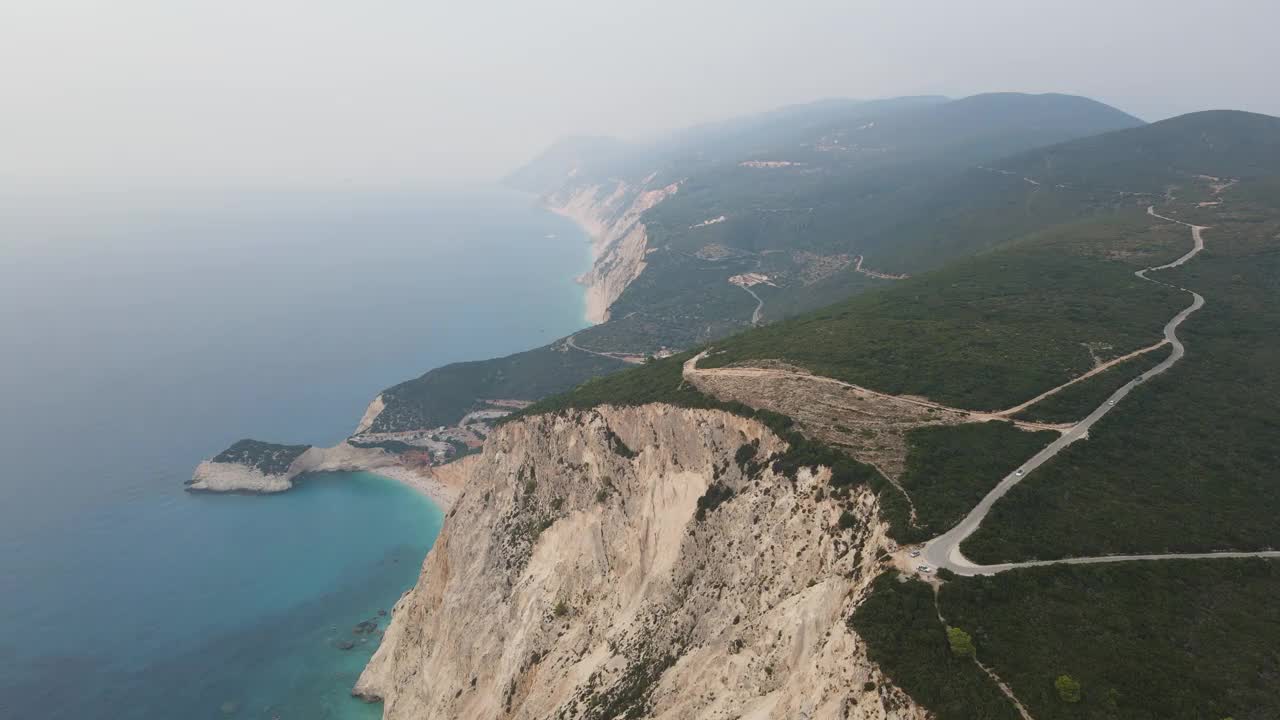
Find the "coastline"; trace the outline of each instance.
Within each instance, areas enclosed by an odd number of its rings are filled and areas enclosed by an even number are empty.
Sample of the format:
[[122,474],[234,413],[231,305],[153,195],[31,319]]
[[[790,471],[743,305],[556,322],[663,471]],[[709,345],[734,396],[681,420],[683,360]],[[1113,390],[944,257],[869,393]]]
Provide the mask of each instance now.
[[541,206],[553,214],[571,221],[586,237],[591,256],[590,264],[586,270],[573,278],[575,283],[584,288],[583,294],[584,318],[590,325],[599,325],[607,320],[608,305],[602,293],[597,287],[595,281],[595,272],[596,266],[603,254],[602,244],[604,240],[604,232],[598,223],[592,223],[586,216],[575,213],[568,208],[553,205],[544,198],[539,201]]
[[363,471],[400,483],[424,496],[446,514],[450,511],[461,492],[461,485],[448,483],[432,474],[425,474],[411,469],[402,465],[398,466],[387,465],[368,469]]
[[643,214],[679,190],[680,181],[662,187],[649,189],[644,185],[637,187],[618,180],[612,189],[604,184],[589,184],[541,196],[541,205],[548,210],[575,223],[587,237],[590,244],[592,259],[590,268],[575,280],[585,288],[586,320],[594,326],[609,321],[609,309],[631,283],[636,280],[646,267],[645,258],[649,251],[647,229],[641,219]]

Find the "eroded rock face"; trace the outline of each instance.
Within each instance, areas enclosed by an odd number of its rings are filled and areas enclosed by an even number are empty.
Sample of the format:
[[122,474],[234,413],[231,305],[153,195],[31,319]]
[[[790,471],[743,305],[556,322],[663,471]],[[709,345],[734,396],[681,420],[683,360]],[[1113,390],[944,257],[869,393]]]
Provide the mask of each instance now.
[[759,423],[726,413],[651,405],[530,418],[501,427],[467,468],[467,484],[427,560],[417,586],[399,601],[382,645],[358,682],[356,694],[385,700],[385,718],[611,718],[630,710],[643,717],[848,718],[924,718],[924,711],[887,684],[845,622],[879,569],[877,555],[884,536],[873,495],[856,493],[840,501],[830,497],[826,471],[791,478],[775,475],[764,460],[786,445]]
[[576,221],[592,239],[593,267],[577,280],[586,287],[587,321],[601,324],[609,319],[609,308],[625,289],[643,270],[648,244],[646,229],[640,219],[642,214],[678,190],[678,183],[651,189],[634,187],[620,180],[612,185],[591,185],[569,189],[549,196],[545,201],[552,210]]

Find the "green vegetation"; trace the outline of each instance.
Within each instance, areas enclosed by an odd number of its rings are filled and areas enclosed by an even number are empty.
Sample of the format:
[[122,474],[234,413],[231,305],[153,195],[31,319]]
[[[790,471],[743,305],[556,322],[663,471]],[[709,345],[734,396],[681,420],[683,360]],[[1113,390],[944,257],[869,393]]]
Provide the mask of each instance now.
[[759,444],[759,440],[754,440],[750,443],[743,443],[735,453],[734,463],[744,470],[755,458],[758,452]]
[[1163,273],[1168,280],[1204,294],[1207,304],[1178,330],[1188,354],[1170,370],[1144,383],[1091,429],[1089,440],[1070,446],[1006,495],[962,549],[978,563],[1107,554],[1231,549],[1250,550],[1280,547],[1280,442],[1280,338],[1275,331],[1280,325],[1280,211],[1238,203],[1204,234],[1209,250],[1183,267]]
[[959,656],[951,650],[948,634],[937,616],[932,589],[922,582],[902,579],[886,574],[876,579],[871,593],[850,619],[850,626],[865,640],[869,658],[878,665],[893,682],[934,713],[939,720],[1019,720],[1018,712],[969,656]]
[[1046,398],[1014,416],[1018,419],[1037,422],[1058,423],[1074,422],[1082,419],[1105,401],[1110,395],[1127,382],[1157,365],[1170,356],[1171,348],[1163,347],[1120,363],[1097,375],[1082,381]]
[[213,458],[212,462],[241,464],[254,468],[267,475],[275,475],[284,474],[298,457],[312,446],[308,445],[286,445],[270,443],[248,439],[241,439]]
[[[511,177],[513,184],[550,194],[560,190],[571,167],[575,189],[601,184],[610,192],[620,178],[637,187],[654,172],[649,188],[681,180],[680,191],[643,215],[654,253],[646,257],[646,268],[614,304],[611,321],[581,333],[579,342],[592,349],[649,352],[662,347],[687,347],[712,341],[747,327],[756,301],[726,280],[736,273],[759,271],[779,280],[781,289],[758,286],[771,319],[837,301],[874,283],[850,271],[819,285],[811,285],[792,251],[809,251],[819,255],[868,254],[893,272],[916,272],[1097,209],[1059,194],[1034,198],[1039,212],[1026,212],[1032,188],[1019,179],[972,169],[1013,153],[1103,131],[1140,125],[1136,118],[1083,97],[1011,94],[982,95],[949,102],[942,98],[902,98],[871,102],[829,101],[791,108],[678,133],[665,142],[627,148],[596,137],[563,142]],[[697,255],[709,243],[728,248],[731,254],[711,259]],[[782,160],[795,165],[755,169],[740,163],[753,160]],[[724,215],[725,222],[701,227],[703,220]],[[973,213],[975,206],[1000,213]]]
[[1064,702],[1073,704],[1080,702],[1082,695],[1082,689],[1080,683],[1069,675],[1064,674],[1059,676],[1054,683],[1055,689],[1060,700]]
[[712,512],[724,502],[730,500],[735,494],[733,489],[717,481],[712,483],[697,501],[695,517],[698,522],[705,520],[707,514]]
[[917,525],[913,526],[886,513],[893,528],[892,535],[901,543],[921,542],[942,533],[960,521],[1002,478],[1058,436],[1054,431],[1027,432],[1019,429],[1009,422],[989,422],[946,426],[933,426],[914,429],[907,434],[908,450],[906,469],[899,482],[913,500],[917,513]]
[[[403,441],[395,440],[382,440],[375,442],[353,440],[348,442],[354,447],[365,448],[379,448],[392,453],[403,453],[421,449]],[[460,444],[465,451],[466,447],[463,443],[455,442],[448,443],[457,451]]]
[[[1012,173],[953,167],[936,183],[913,178],[916,168],[871,162],[880,185],[813,154],[793,157],[811,166],[754,174],[730,165],[711,167],[646,216],[655,253],[646,274],[619,302],[618,324],[592,332],[601,350],[633,334],[647,344],[717,342],[707,366],[775,359],[888,393],[921,395],[962,408],[999,409],[1017,405],[1094,367],[1157,340],[1165,322],[1189,302],[1186,293],[1134,278],[1133,270],[1177,258],[1190,245],[1186,227],[1152,220],[1141,211],[1154,202],[1167,214],[1209,226],[1206,254],[1159,279],[1203,293],[1208,304],[1179,330],[1188,354],[1174,369],[1140,386],[1095,428],[1013,489],[963,547],[970,558],[984,562],[1112,553],[1280,547],[1280,375],[1280,206],[1280,185],[1251,178],[1280,172],[1280,121],[1241,114],[1208,113],[1039,151],[991,165]],[[1218,560],[1036,568],[972,579],[941,572],[940,614],[928,585],[885,575],[849,621],[887,675],[940,718],[1018,718],[1015,708],[973,660],[977,649],[1039,720],[1280,717],[1280,620],[1274,610],[1280,579],[1275,562]],[[950,527],[999,480],[1053,437],[996,423],[918,429],[909,434],[907,466],[901,483],[914,500],[921,528],[909,529],[907,501],[872,470],[796,434],[787,419],[703,396],[681,381],[682,356],[586,383],[571,393],[536,404],[529,412],[653,402],[727,410],[760,419],[793,444],[785,454],[762,459],[780,473],[823,462],[838,468],[829,496],[863,481],[879,491],[883,515],[900,541],[927,538]],[[1083,381],[1023,412],[1023,418],[1075,421],[1123,382],[1168,356],[1161,349]],[[758,289],[777,316],[874,285],[881,287],[837,305],[718,342],[749,316],[752,298],[723,280],[745,270],[768,272],[782,287]],[[841,272],[810,285],[798,282],[797,261],[773,250],[866,254],[876,269],[916,272],[911,280],[872,284]],[[1212,210],[1196,206],[1213,192],[1196,173],[1245,178]],[[703,518],[724,498],[718,486],[699,502]],[[693,257],[706,242],[729,248],[715,260]],[[688,226],[723,213],[732,219],[693,233]],[[761,461],[746,447],[734,456],[740,466]],[[981,251],[933,272],[918,272]]]
[[587,409],[601,405],[634,406],[652,403],[666,403],[683,407],[702,408],[721,407],[722,403],[701,393],[683,381],[682,364],[697,352],[689,351],[613,374],[594,378],[565,393],[546,398],[503,419],[507,421],[518,417],[559,412],[571,409]]
[[[630,661],[621,678],[609,688],[588,694],[584,699],[580,717],[586,720],[638,720],[647,716],[650,709],[650,698],[661,676],[677,662],[679,656],[672,654],[665,654],[657,657],[642,656]],[[588,687],[593,687],[599,676],[593,676],[588,681]]]
[[1130,192],[1144,191],[1159,197],[1173,181],[1188,184],[1195,174],[1248,179],[1280,175],[1280,118],[1238,111],[1210,111],[1187,114],[1145,126],[1066,142],[1049,148],[1030,151],[1000,165],[1038,178],[1042,182],[1103,186]]
[[1128,264],[1098,259],[1082,252],[1064,253],[1053,244],[1028,244],[963,260],[936,272],[906,280],[809,315],[744,333],[717,345],[719,350],[704,362],[709,367],[760,359],[781,359],[818,373],[893,394],[916,394],[953,406],[987,410],[1013,406],[1094,367],[1085,343],[1108,345],[1114,355],[1122,355],[1158,339],[1165,321],[1185,305],[1181,292],[1135,278]]
[[626,366],[622,362],[553,344],[540,348],[496,359],[451,364],[430,371],[420,377],[392,387],[381,393],[386,407],[372,425],[370,432],[392,432],[454,424],[486,399],[509,399],[534,400],[571,388],[589,378],[613,372]]
[[960,657],[973,657],[975,654],[975,648],[973,644],[972,637],[962,629],[955,627],[948,627],[946,631],[949,646],[953,655]]
[[[1020,570],[987,577],[964,578],[947,583],[941,590],[940,604],[948,621],[967,628],[981,648],[982,660],[1000,675],[1037,720],[1196,720],[1229,716],[1259,720],[1280,717],[1280,619],[1275,600],[1280,594],[1280,562],[1263,560],[1207,560],[1203,561],[1165,561],[1086,566],[1057,566]],[[943,683],[927,669],[916,682]],[[986,717],[976,712],[967,717]]]
[[609,445],[614,453],[626,459],[632,459],[639,455],[623,442],[610,428],[606,428],[606,432]]
[[[806,165],[761,171],[741,168],[731,154],[696,167],[678,194],[645,215],[653,249],[644,275],[619,299],[612,322],[582,335],[594,349],[718,343],[706,366],[774,359],[888,393],[921,395],[955,406],[989,410],[1015,406],[1094,367],[1157,340],[1165,322],[1189,302],[1185,292],[1136,279],[1133,270],[1177,258],[1190,246],[1187,228],[1146,217],[1145,206],[1207,226],[1207,252],[1159,279],[1201,292],[1208,304],[1179,330],[1188,354],[1170,371],[1141,385],[1089,432],[1014,488],[963,547],[970,559],[987,562],[1113,553],[1280,548],[1280,336],[1280,183],[1258,177],[1280,175],[1280,120],[1239,113],[1203,113],[1032,152],[975,169],[990,140],[965,147],[956,166],[916,155],[875,159],[869,142],[846,154],[791,147],[785,158]],[[1279,562],[1220,560],[1033,568],[973,579],[943,572],[938,606],[925,584],[883,575],[849,621],[886,674],[941,719],[1018,718],[1016,709],[974,661],[977,650],[1039,720],[1131,720],[1280,717]],[[915,502],[920,528],[909,528],[907,500],[873,470],[796,434],[787,418],[703,396],[683,382],[679,369],[688,354],[585,383],[571,393],[536,403],[528,413],[654,402],[724,410],[759,419],[792,444],[787,452],[766,459],[746,445],[733,458],[745,470],[760,464],[790,475],[806,465],[831,464],[837,473],[821,497],[846,498],[853,483],[867,483],[880,494],[882,514],[898,541],[923,540],[952,526],[999,480],[1053,437],[1000,423],[925,428],[908,433],[908,460],[901,483]],[[1024,411],[1022,417],[1059,422],[1079,419],[1122,383],[1168,356],[1160,349],[1077,384]],[[745,324],[755,301],[726,277],[748,271],[767,272],[781,287],[756,287],[772,319],[872,287],[870,292],[825,309],[719,341]],[[872,268],[916,273],[909,281],[872,282],[847,270],[810,283],[796,250],[831,258],[865,253]],[[1199,174],[1245,178],[1210,209],[1197,205],[1215,192]],[[700,519],[732,494],[718,480],[699,502]],[[641,690],[652,682],[655,659],[635,666]],[[721,214],[727,221],[693,231],[691,225]],[[856,524],[847,510],[837,524]]]

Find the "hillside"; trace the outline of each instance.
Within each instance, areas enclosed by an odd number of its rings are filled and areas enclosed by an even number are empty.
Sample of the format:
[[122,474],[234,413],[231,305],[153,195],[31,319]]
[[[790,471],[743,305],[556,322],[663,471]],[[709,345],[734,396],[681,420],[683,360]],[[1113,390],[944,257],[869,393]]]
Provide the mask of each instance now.
[[[502,358],[460,364],[431,371],[383,393],[375,433],[398,433],[452,424],[492,399],[535,400],[625,365],[589,351],[615,355],[641,355],[697,345],[749,327],[754,313],[771,320],[892,282],[876,276],[857,254],[876,251],[897,270],[930,266],[1043,226],[1049,213],[1006,223],[1001,233],[984,224],[942,250],[927,237],[901,243],[896,228],[923,207],[935,207],[960,186],[972,194],[1003,204],[1026,193],[1021,185],[973,167],[1016,150],[1141,122],[1115,109],[1081,97],[1010,94],[976,96],[957,101],[934,97],[908,97],[874,101],[828,100],[679,131],[656,141],[630,143],[599,137],[569,138],[506,178],[510,185],[543,194],[549,204],[582,222],[595,238],[596,266],[585,277],[589,304],[604,322],[575,335],[572,341]],[[752,288],[729,280],[753,272],[766,279]],[[975,171],[983,181],[976,191],[967,175]],[[1078,214],[1077,203],[1067,210],[1053,216]],[[948,184],[936,179],[960,173]]]
[[[978,410],[1001,410],[1091,370],[1097,362],[1111,360],[1157,341],[1165,320],[1185,303],[1176,290],[1134,278],[1134,269],[1178,257],[1184,238],[1153,227],[1144,213],[1134,210],[1102,220],[1067,226],[1032,237],[1020,244],[956,262],[936,272],[918,276],[807,315],[754,330],[717,343],[702,367],[719,367],[759,360],[777,360],[886,393],[920,395],[948,405]],[[1127,252],[1122,260],[1105,257],[1121,236]]]
[[[1208,113],[1044,150],[1083,173],[1067,189],[1012,172],[1016,157],[981,172],[1018,181],[1031,200],[1008,208],[969,206],[973,223],[1000,224],[999,214],[1032,213],[1053,193],[1089,204],[1088,219],[1046,219],[1047,226],[982,252],[810,314],[721,340],[703,348],[585,384],[571,393],[533,404],[520,417],[576,412],[598,406],[661,403],[719,409],[766,421],[798,448],[772,457],[773,468],[853,462],[851,477],[875,494],[890,537],[900,543],[931,542],[1002,482],[1013,484],[960,549],[991,578],[922,570],[906,548],[885,547],[881,577],[848,620],[886,677],[943,720],[1018,716],[1014,699],[1036,718],[1270,718],[1280,712],[1274,681],[1280,671],[1280,618],[1272,602],[1280,553],[1278,451],[1280,341],[1275,333],[1280,282],[1280,167],[1267,153],[1280,136],[1273,121],[1234,113]],[[1078,442],[1044,445],[1047,438],[1071,429],[1102,412]],[[1220,133],[1231,138],[1219,158],[1197,141]],[[1025,560],[1080,558],[1087,563],[1040,567]],[[1116,189],[1144,176],[1159,193]],[[1142,151],[1163,144],[1170,153],[1153,164]],[[1088,156],[1109,154],[1133,161],[1097,163]],[[1050,452],[1043,464],[1026,465],[1032,455]],[[1169,353],[1172,316],[1179,344]],[[1211,553],[1187,560],[1168,553]],[[1256,558],[1211,554],[1229,550]]]
[[[954,183],[947,179],[1015,152],[1066,139],[1140,124],[1135,118],[1082,97],[997,94],[946,102],[854,106],[843,122],[820,124],[785,141],[742,146],[743,153],[685,174],[660,174],[654,185],[679,181],[679,190],[644,213],[648,250],[644,268],[610,306],[619,327],[598,327],[581,334],[580,344],[596,349],[647,352],[665,346],[687,346],[711,340],[748,326],[757,302],[728,279],[754,272],[769,278],[761,288],[766,318],[781,317],[769,307],[775,294],[787,297],[779,305],[794,310],[816,307],[883,281],[854,270],[860,256],[867,267],[889,274],[912,273],[1037,228],[1020,226],[994,239],[974,233],[969,240],[912,254],[917,237],[897,230],[898,226],[952,196]],[[813,293],[814,286],[837,276],[844,280],[835,292]]]
[[1080,139],[1014,156],[1001,163],[1000,167],[1034,177],[1045,183],[1106,187],[1117,190],[1163,194],[1171,184],[1185,184],[1188,178],[1203,175],[1228,179],[1249,180],[1274,176],[1280,164],[1280,118],[1238,111],[1205,111],[1180,116],[1139,128]]
[[573,350],[558,343],[493,360],[454,363],[431,370],[419,377],[388,388],[380,396],[383,408],[371,418],[366,430],[375,434],[456,424],[465,415],[492,400],[531,401],[569,389],[591,377],[616,371],[626,366],[622,361]]

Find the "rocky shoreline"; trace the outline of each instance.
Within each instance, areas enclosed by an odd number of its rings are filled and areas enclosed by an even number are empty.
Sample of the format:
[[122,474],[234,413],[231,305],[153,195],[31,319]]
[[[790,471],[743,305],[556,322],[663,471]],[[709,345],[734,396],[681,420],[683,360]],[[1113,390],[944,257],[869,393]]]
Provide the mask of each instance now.
[[[314,472],[370,472],[399,482],[422,494],[445,512],[451,508],[460,490],[459,475],[447,465],[429,470],[409,468],[395,455],[379,448],[362,448],[343,442],[328,448],[309,447],[281,472],[266,471],[245,460],[232,461],[208,460],[198,465],[185,489],[192,493],[273,494],[290,490],[299,477]],[[263,443],[259,444],[265,447],[281,447]]]
[[647,229],[640,219],[643,213],[679,190],[679,182],[655,189],[637,188],[619,180],[616,186],[593,185],[562,190],[544,197],[543,203],[551,211],[573,221],[590,239],[592,254],[592,268],[575,280],[586,288],[586,320],[595,325],[609,320],[609,308],[644,269],[648,245]]

